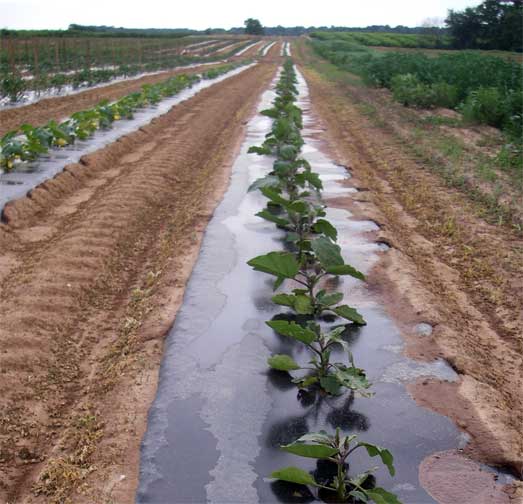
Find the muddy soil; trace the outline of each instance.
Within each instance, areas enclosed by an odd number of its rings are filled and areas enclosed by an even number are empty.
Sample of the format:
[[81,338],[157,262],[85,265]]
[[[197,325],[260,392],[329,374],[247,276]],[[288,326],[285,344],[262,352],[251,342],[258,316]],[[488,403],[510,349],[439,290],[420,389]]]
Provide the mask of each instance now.
[[[334,158],[349,169],[360,192],[357,199],[338,198],[335,205],[345,207],[355,214],[373,218],[381,227],[378,237],[392,247],[369,277],[371,288],[380,294],[390,313],[402,328],[407,344],[406,354],[423,359],[445,358],[460,375],[460,383],[451,385],[423,380],[411,387],[411,393],[420,403],[454,419],[460,428],[472,437],[466,452],[478,460],[505,467],[520,476],[523,469],[523,380],[522,299],[521,295],[523,250],[519,236],[506,227],[489,225],[459,191],[449,189],[439,178],[406,153],[406,146],[401,144],[384,128],[377,127],[363,115],[349,85],[332,82],[314,69],[304,47],[296,52],[310,90],[313,107],[321,120]],[[414,329],[422,322],[433,330],[421,334]]]
[[260,94],[269,84],[276,71],[276,64],[262,63],[205,90],[139,130],[86,157],[11,206],[9,222],[0,226],[0,310],[3,315],[0,330],[0,475],[0,502],[101,502],[133,502],[138,466],[139,448],[150,403],[154,397],[164,335],[171,326],[209,218],[227,185],[230,167],[246,120],[252,115]]
[[154,84],[165,80],[172,76],[183,73],[192,74],[208,70],[224,63],[220,62],[215,65],[206,65],[198,67],[177,69],[156,74],[104,86],[65,96],[43,99],[35,103],[22,107],[0,110],[0,137],[9,131],[17,128],[26,122],[36,126],[42,125],[51,120],[60,121],[76,112],[90,108],[96,105],[101,101],[105,99],[113,101],[134,92],[139,91],[144,84]]

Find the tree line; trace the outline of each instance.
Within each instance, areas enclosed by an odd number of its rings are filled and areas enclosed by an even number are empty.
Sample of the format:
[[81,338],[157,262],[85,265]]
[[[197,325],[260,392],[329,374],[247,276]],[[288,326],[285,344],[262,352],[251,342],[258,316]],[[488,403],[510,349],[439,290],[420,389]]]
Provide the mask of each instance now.
[[523,52],[523,0],[486,0],[476,7],[469,7],[462,11],[450,10],[446,21],[452,40],[453,46],[458,49],[491,49]]

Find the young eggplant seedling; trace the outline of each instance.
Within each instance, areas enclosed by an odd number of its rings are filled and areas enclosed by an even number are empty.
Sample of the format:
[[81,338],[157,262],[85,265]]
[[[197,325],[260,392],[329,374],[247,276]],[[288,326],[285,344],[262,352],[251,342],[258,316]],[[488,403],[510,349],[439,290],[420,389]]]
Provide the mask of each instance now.
[[274,479],[317,488],[336,494],[337,502],[344,503],[364,503],[373,502],[377,504],[402,504],[395,495],[379,487],[369,487],[370,476],[377,468],[370,469],[354,477],[350,477],[347,473],[347,468],[350,456],[358,449],[365,448],[370,457],[379,456],[382,462],[387,468],[392,477],[395,473],[392,454],[388,450],[377,445],[356,441],[357,435],[343,436],[338,427],[334,435],[330,435],[324,431],[306,434],[293,443],[280,447],[285,451],[303,457],[329,461],[336,466],[336,476],[327,484],[319,483],[309,472],[293,466],[280,469],[271,474],[271,478]]

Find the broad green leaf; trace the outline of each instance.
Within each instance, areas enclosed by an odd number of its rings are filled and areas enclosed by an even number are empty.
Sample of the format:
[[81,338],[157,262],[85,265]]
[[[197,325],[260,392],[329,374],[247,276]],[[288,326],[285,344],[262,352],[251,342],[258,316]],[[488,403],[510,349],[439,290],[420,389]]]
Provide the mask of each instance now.
[[357,490],[351,490],[353,491],[349,492],[349,496],[354,497],[358,499],[362,502],[367,503],[368,501],[367,495],[361,491]]
[[309,209],[308,205],[303,201],[299,200],[297,200],[288,205],[288,210],[302,215],[307,213]]
[[277,277],[277,278],[274,283],[273,287],[273,291],[275,291],[281,286],[285,279],[284,277]]
[[323,185],[319,175],[317,173],[309,171],[307,171],[302,174],[307,181],[314,187],[319,190],[323,189]]
[[334,243],[328,238],[324,236],[321,236],[311,241],[312,248],[321,264],[326,269],[333,266],[343,265],[344,261],[341,255],[339,246]]
[[264,210],[257,213],[256,216],[260,217],[266,220],[274,223],[278,225],[278,226],[285,227],[289,225],[289,221],[287,219],[281,218],[277,216],[266,210]]
[[368,453],[371,457],[379,456],[383,464],[387,466],[388,469],[391,476],[395,476],[395,470],[393,464],[393,457],[390,451],[380,446],[367,443],[363,442],[359,442],[358,445],[365,447]]
[[293,338],[306,344],[310,344],[316,340],[316,334],[312,331],[299,325],[294,322],[290,322],[282,320],[267,321],[266,324],[274,330],[279,334],[285,336]]
[[402,504],[400,500],[393,494],[379,487],[377,487],[371,490],[366,490],[367,496],[373,501],[377,504]]
[[271,298],[274,303],[280,305],[285,306],[294,307],[295,300],[295,296],[293,295],[286,294],[282,293],[284,294],[278,294],[274,296]]
[[341,387],[338,381],[334,375],[330,375],[320,377],[320,384],[323,389],[330,394],[335,395],[339,395]]
[[333,440],[326,431],[322,431],[315,433],[309,433],[302,436],[296,441],[300,442],[310,442],[318,444],[330,445]]
[[362,316],[358,313],[356,309],[348,306],[349,305],[341,305],[331,310],[339,316],[353,322],[358,325],[366,325],[366,323]]
[[302,378],[293,379],[292,382],[305,389],[317,383],[318,382],[318,378],[316,375],[313,375]]
[[277,370],[284,371],[288,371],[300,369],[300,367],[290,356],[283,354],[277,354],[270,357],[267,362],[270,367]]
[[269,254],[258,256],[248,261],[247,264],[252,267],[257,271],[261,271],[282,278],[294,278],[297,274],[299,270],[299,264],[295,258],[294,254],[285,252],[271,252]]
[[325,268],[328,273],[336,275],[349,275],[360,280],[365,280],[364,274],[357,270],[353,267],[347,264],[343,264],[339,265],[330,266]]
[[316,233],[320,233],[325,235],[335,241],[337,240],[337,231],[335,227],[328,221],[324,219],[318,219],[314,225],[313,229]]
[[248,191],[249,192],[260,189],[263,187],[279,187],[280,181],[278,177],[272,175],[268,175],[264,177],[256,180],[249,186]]
[[305,315],[308,314],[312,314],[313,310],[311,301],[309,297],[305,295],[297,295],[295,297],[294,308],[297,313]]
[[365,374],[363,370],[353,367],[347,367],[340,365],[336,365],[336,369],[335,376],[339,383],[348,388],[354,390],[361,390],[368,389],[371,385],[368,381]]
[[281,196],[281,195],[278,191],[273,188],[267,187],[262,187],[264,188],[260,188],[260,190],[264,196],[268,198],[272,202],[282,206],[287,207],[289,204],[289,200],[288,200]]
[[317,486],[317,484],[313,477],[307,472],[299,468],[293,467],[291,466],[275,471],[271,474],[271,478],[289,482],[294,483],[305,485],[310,485]]
[[283,160],[290,161],[294,160],[298,153],[298,149],[293,145],[283,145],[279,150],[279,155]]
[[259,155],[269,155],[271,154],[271,150],[269,148],[265,147],[262,147],[252,146],[248,149],[248,153],[255,153]]
[[325,459],[330,457],[338,453],[338,449],[322,444],[311,444],[296,442],[288,445],[282,446],[281,445],[281,449],[285,451],[299,456],[311,458],[321,459]]
[[339,303],[343,298],[343,293],[339,292],[334,292],[336,293],[326,294],[322,294],[321,297],[318,293],[317,299],[321,304],[327,306],[331,306]]

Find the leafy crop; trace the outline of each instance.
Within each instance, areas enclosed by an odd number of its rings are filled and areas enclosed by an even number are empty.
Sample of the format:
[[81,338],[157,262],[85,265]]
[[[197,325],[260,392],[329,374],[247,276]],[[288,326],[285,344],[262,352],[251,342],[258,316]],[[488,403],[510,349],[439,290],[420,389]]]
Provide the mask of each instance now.
[[317,481],[313,475],[297,467],[291,466],[272,472],[271,478],[292,483],[314,487],[330,494],[335,493],[339,502],[374,502],[378,504],[401,504],[395,495],[379,487],[374,486],[372,472],[376,469],[371,469],[350,478],[347,472],[350,457],[357,449],[364,448],[370,457],[379,457],[388,470],[392,477],[396,473],[393,464],[393,457],[389,450],[373,444],[357,441],[357,435],[342,436],[339,427],[333,436],[324,431],[306,434],[291,444],[281,446],[281,449],[289,453],[303,457],[328,461],[336,467],[335,476],[329,481]]
[[[0,168],[9,171],[13,169],[17,163],[33,161],[53,147],[62,147],[74,143],[77,139],[84,140],[90,137],[97,129],[109,129],[113,122],[124,119],[132,119],[135,111],[147,106],[156,104],[165,98],[173,96],[182,90],[191,86],[202,78],[212,78],[214,77],[181,74],[170,78],[163,82],[151,85],[144,85],[141,91],[130,94],[113,103],[104,100],[95,107],[91,109],[74,113],[69,119],[60,123],[52,121],[41,127],[34,127],[28,124],[24,125],[18,130],[9,132],[0,139]],[[224,74],[246,63],[228,64],[218,67],[212,75],[216,76]]]
[[[337,244],[338,232],[334,225],[326,219],[326,207],[321,203],[320,192],[323,188],[320,177],[300,154],[304,141],[301,135],[303,125],[301,109],[295,104],[298,93],[296,76],[292,62],[289,58],[285,63],[276,88],[276,97],[271,108],[261,112],[274,120],[262,146],[252,146],[248,152],[274,157],[272,172],[251,184],[249,191],[259,190],[267,199],[266,207],[255,215],[275,224],[285,235],[286,251],[274,251],[252,258],[247,262],[253,269],[275,277],[274,290],[278,289],[286,280],[298,286],[290,292],[274,294],[272,303],[291,309],[294,313],[275,318],[265,323],[279,335],[304,345],[309,352],[310,358],[306,364],[299,363],[289,354],[274,354],[268,360],[269,367],[279,372],[289,373],[302,394],[308,388],[321,397],[340,395],[347,390],[368,397],[372,395],[366,391],[371,387],[364,370],[357,367],[344,336],[346,324],[365,325],[365,321],[355,308],[342,303],[344,293],[326,289],[323,283],[329,277],[348,276],[364,281],[364,275],[345,261]],[[391,452],[378,446],[355,441],[356,436],[342,436],[338,427],[335,436],[330,436],[323,431],[303,436],[293,443],[281,447],[287,452],[328,462],[336,467],[336,475],[328,481],[317,481],[311,474],[296,467],[288,467],[272,473],[272,478],[296,484],[307,485],[337,496],[339,502],[375,502],[379,504],[400,504],[394,495],[373,485],[372,469],[351,479],[347,474],[347,459],[355,450],[364,447],[370,456],[379,456],[393,476],[394,472]],[[341,349],[346,362],[331,362],[334,349]],[[325,327],[336,318],[344,319],[344,323]]]

